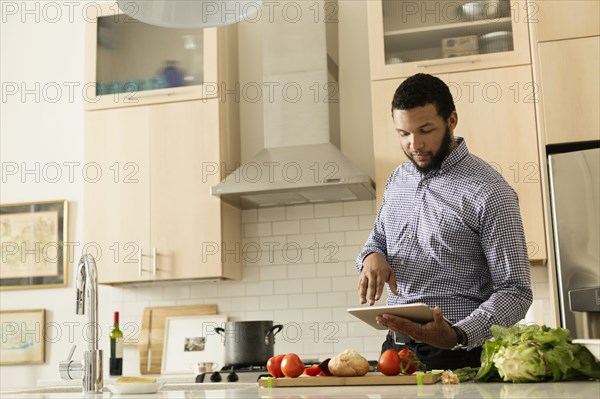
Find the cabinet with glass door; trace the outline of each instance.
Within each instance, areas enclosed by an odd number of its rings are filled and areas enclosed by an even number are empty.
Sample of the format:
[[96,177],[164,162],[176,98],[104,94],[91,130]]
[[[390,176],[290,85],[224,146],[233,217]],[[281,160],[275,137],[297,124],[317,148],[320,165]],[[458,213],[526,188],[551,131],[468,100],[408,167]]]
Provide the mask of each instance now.
[[229,40],[234,40],[235,28],[174,29],[150,25],[138,21],[123,13],[116,3],[95,3],[97,17],[89,19],[86,25],[86,71],[85,108],[90,110],[145,105],[175,101],[183,101],[218,97],[219,81],[223,71],[219,70],[219,65],[227,65],[227,62],[219,62],[219,57],[223,58]]
[[530,64],[528,21],[534,20],[536,12],[535,5],[523,0],[485,0],[471,1],[465,0],[453,1],[429,0],[416,2],[411,0],[374,0],[367,2],[371,69],[372,80],[378,80],[405,77],[421,72],[432,74],[493,68],[526,64]]

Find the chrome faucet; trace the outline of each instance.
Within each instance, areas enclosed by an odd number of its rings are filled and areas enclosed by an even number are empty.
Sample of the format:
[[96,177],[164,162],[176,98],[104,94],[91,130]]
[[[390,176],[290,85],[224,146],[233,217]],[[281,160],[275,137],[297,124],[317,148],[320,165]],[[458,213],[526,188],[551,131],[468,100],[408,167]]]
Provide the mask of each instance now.
[[59,362],[59,370],[62,380],[68,380],[83,379],[83,393],[98,393],[102,392],[103,384],[102,350],[98,350],[98,325],[97,316],[98,312],[97,289],[97,271],[94,258],[88,254],[83,254],[80,260],[76,272],[76,314],[83,314],[87,313],[87,324],[84,331],[87,331],[88,350],[84,352],[84,357],[83,361],[73,361],[71,359],[76,347],[75,345],[72,347],[67,360]]

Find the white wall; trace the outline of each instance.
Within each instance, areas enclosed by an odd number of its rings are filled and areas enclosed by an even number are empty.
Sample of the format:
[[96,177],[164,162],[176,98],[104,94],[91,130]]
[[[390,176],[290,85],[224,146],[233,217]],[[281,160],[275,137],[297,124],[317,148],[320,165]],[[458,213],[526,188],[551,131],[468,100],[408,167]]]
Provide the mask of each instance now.
[[[218,303],[219,310],[235,320],[270,319],[285,323],[296,322],[304,327],[301,341],[294,343],[279,338],[276,348],[278,352],[296,352],[303,356],[325,357],[351,346],[373,359],[378,352],[382,335],[353,320],[345,312],[346,307],[357,304],[354,258],[367,235],[375,215],[374,202],[367,201],[356,203],[250,210],[243,213],[243,240],[267,240],[301,242],[304,253],[313,257],[312,243],[334,242],[339,250],[334,256],[339,262],[327,263],[304,260],[300,263],[270,263],[258,265],[247,262],[243,265],[244,277],[240,282],[196,283],[122,288],[100,287],[100,320],[103,330],[102,349],[108,350],[107,334],[113,310],[122,311],[122,323],[140,321],[145,306],[209,303]],[[62,6],[62,18],[57,20],[50,10],[39,6],[37,14],[24,15],[21,8],[15,16],[4,15],[0,28],[2,93],[13,82],[31,89],[39,82],[39,101],[31,93],[21,100],[21,93],[3,98],[1,105],[0,155],[3,168],[14,163],[32,170],[39,161],[41,178],[37,183],[34,175],[3,176],[0,197],[2,203],[56,199],[67,199],[70,203],[69,241],[81,242],[82,221],[80,215],[82,196],[82,175],[78,172],[70,182],[65,167],[62,179],[54,184],[43,178],[44,166],[50,163],[83,162],[83,103],[80,89],[83,83],[83,7]],[[340,54],[342,133],[342,147],[345,153],[370,175],[374,177],[365,3],[358,1],[341,1],[340,6]],[[83,317],[74,315],[73,265],[69,264],[69,287],[63,288],[0,292],[0,309],[47,308],[47,321],[65,326],[57,343],[46,344],[46,364],[31,366],[0,366],[0,388],[36,385],[37,379],[58,379],[57,363],[65,358],[72,343],[78,344],[77,360],[84,344],[80,328],[75,328],[73,337],[69,336],[65,323],[84,321]],[[261,81],[260,51],[255,52],[251,42],[261,35],[259,25],[241,24],[240,32],[241,81]],[[249,157],[262,148],[262,108],[255,104],[242,104],[242,143],[245,157]],[[548,319],[542,303],[548,294],[545,268],[533,268],[534,288],[538,307],[527,318],[544,324]],[[137,374],[137,350],[127,346],[125,364],[126,373]],[[327,322],[335,323],[337,342],[325,342],[325,334],[332,331]],[[64,89],[56,102],[52,86]],[[70,99],[67,85],[74,84],[76,94]],[[8,2],[20,7],[25,3],[1,1],[3,8]],[[314,343],[315,330],[321,334]],[[34,10],[34,2],[25,2]],[[74,258],[82,253],[76,249]]]

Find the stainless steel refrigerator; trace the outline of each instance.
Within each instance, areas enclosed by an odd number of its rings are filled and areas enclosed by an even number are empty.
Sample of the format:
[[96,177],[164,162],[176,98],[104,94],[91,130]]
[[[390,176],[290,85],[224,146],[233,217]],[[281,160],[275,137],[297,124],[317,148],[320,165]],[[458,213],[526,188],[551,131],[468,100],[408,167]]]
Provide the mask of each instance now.
[[550,182],[550,193],[556,260],[561,326],[570,330],[573,337],[581,339],[600,338],[600,176],[600,150],[596,141],[587,145],[595,148],[581,150],[574,146],[558,146],[552,154],[548,148],[548,162]]

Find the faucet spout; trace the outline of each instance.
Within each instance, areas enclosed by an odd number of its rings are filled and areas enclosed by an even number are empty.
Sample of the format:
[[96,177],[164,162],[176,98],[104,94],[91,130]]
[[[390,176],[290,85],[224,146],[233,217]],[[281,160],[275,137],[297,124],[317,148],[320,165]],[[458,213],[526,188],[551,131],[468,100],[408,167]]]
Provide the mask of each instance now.
[[67,361],[59,363],[59,369],[63,379],[74,379],[73,376],[77,376],[81,378],[81,373],[75,372],[82,369],[83,373],[83,393],[98,393],[102,391],[103,383],[102,350],[98,350],[98,322],[97,318],[98,312],[97,270],[94,258],[88,254],[84,254],[79,261],[76,273],[76,314],[87,314],[87,323],[85,327],[87,334],[85,338],[88,343],[88,350],[84,352],[84,360],[77,362],[70,360],[72,352]]

